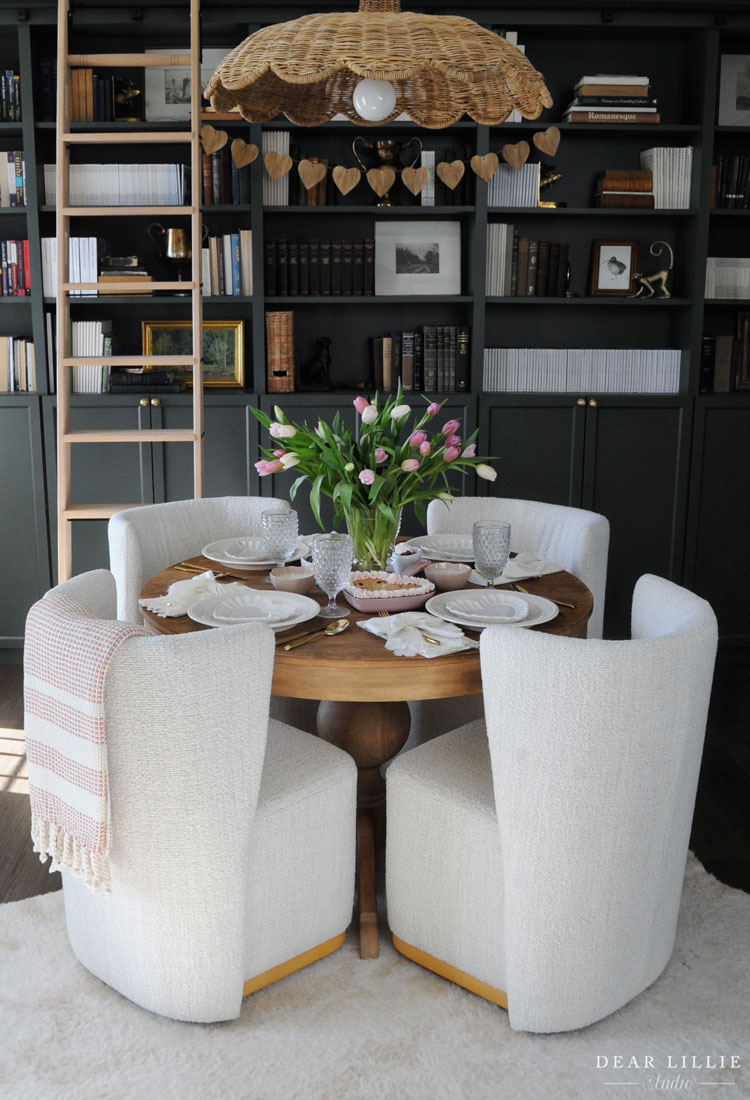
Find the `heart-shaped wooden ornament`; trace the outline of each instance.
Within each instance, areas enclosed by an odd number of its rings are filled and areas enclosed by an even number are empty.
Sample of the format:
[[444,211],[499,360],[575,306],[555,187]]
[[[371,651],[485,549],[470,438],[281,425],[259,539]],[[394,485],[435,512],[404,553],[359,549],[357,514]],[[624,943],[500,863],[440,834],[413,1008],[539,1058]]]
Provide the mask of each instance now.
[[333,181],[343,196],[347,194],[361,181],[361,173],[359,169],[355,167],[345,168],[339,165],[333,168],[332,175]]
[[246,143],[242,138],[237,138],[232,141],[231,148],[231,152],[233,160],[237,168],[239,169],[254,162],[259,154],[258,146],[252,143]]
[[401,175],[402,181],[412,194],[418,195],[429,181],[429,170],[425,167],[421,167],[416,169],[412,167],[403,167]]
[[561,138],[559,128],[552,126],[543,131],[534,133],[532,140],[536,148],[547,155],[554,156],[559,146]]
[[473,172],[486,182],[491,179],[498,167],[499,163],[499,157],[493,152],[483,155],[473,155],[470,162]]
[[508,144],[502,147],[501,152],[504,160],[512,167],[520,171],[523,166],[528,159],[530,152],[530,145],[525,141],[521,141],[513,145]]
[[227,132],[215,129],[213,126],[207,124],[201,127],[201,141],[203,149],[206,154],[211,154],[220,150],[228,142],[228,136]]
[[309,190],[323,180],[327,173],[327,167],[325,164],[311,161],[306,158],[300,161],[298,168],[299,175],[306,190]]
[[458,185],[465,173],[465,168],[463,162],[459,160],[455,160],[451,162],[440,162],[436,168],[436,173],[442,182],[452,190]]
[[264,155],[264,163],[267,173],[272,180],[278,179],[290,171],[293,163],[291,156],[287,155],[280,155],[272,150]]
[[396,177],[396,173],[393,167],[388,166],[378,169],[374,168],[369,170],[366,175],[367,180],[370,186],[377,195],[381,197],[394,185]]

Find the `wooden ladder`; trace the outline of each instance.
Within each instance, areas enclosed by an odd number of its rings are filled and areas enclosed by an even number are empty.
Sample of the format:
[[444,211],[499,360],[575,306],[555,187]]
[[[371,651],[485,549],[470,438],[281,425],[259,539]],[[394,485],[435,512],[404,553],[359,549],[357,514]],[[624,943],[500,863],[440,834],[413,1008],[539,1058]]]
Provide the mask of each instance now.
[[[72,523],[77,520],[108,519],[113,513],[141,502],[126,503],[75,504],[71,498],[71,451],[74,446],[93,443],[191,442],[193,446],[194,497],[203,496],[203,409],[201,259],[201,160],[200,137],[201,115],[199,0],[190,0],[190,54],[119,53],[105,54],[69,54],[68,0],[58,0],[56,163],[57,314],[56,319],[57,372],[57,482],[58,582],[68,579],[72,572]],[[191,216],[191,281],[152,281],[151,290],[189,291],[191,296],[192,354],[180,356],[139,355],[71,356],[71,291],[96,290],[99,283],[70,283],[69,258],[71,219],[136,217],[166,214]],[[114,67],[190,67],[191,77],[191,128],[165,132],[71,132],[71,69],[91,66]],[[119,368],[145,366],[164,369],[190,366],[193,380],[193,425],[189,429],[71,430],[72,367],[84,364]],[[70,147],[103,143],[117,145],[190,144],[191,205],[159,206],[72,206],[70,202]],[[107,289],[128,292],[129,285],[110,282]]]

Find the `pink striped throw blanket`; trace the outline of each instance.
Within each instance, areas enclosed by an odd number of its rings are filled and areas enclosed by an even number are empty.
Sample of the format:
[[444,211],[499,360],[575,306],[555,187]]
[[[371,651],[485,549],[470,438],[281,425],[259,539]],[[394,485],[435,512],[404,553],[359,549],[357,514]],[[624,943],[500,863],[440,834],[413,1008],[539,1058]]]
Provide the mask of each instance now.
[[108,666],[120,645],[130,637],[148,634],[144,629],[118,621],[97,618],[79,602],[66,595],[51,593],[33,605],[27,617],[24,660],[25,734],[31,805],[31,832],[34,848],[43,863],[51,856],[51,871],[68,869],[81,878],[93,892],[110,891],[109,857],[111,834],[104,700],[104,690]]

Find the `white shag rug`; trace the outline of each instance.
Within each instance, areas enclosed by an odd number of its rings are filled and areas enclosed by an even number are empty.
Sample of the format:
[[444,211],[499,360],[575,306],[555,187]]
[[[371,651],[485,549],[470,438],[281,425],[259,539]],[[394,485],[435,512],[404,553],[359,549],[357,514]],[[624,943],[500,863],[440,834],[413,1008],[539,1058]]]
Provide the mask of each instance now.
[[184,1024],[157,1017],[135,1006],[93,977],[75,959],[68,947],[60,892],[0,906],[0,1096],[5,1100],[360,1100],[580,1100],[632,1097],[647,1092],[739,1100],[750,1097],[750,895],[722,885],[690,856],[676,947],[668,969],[651,988],[613,1016],[582,1031],[548,1037],[511,1032],[504,1012],[399,957],[382,931],[380,958],[360,961],[354,932],[338,953],[246,1000],[239,1020],[217,1025]]

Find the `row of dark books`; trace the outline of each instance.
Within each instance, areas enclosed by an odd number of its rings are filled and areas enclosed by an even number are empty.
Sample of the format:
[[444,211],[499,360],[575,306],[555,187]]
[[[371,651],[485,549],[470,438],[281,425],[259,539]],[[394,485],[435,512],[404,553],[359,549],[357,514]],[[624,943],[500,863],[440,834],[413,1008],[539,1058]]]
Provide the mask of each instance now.
[[264,246],[264,273],[265,295],[272,296],[369,296],[374,294],[374,239],[351,240],[291,239],[266,239]]
[[403,392],[447,393],[468,391],[469,366],[470,329],[468,325],[423,325],[416,329],[391,333],[371,338],[371,371],[374,388],[380,392],[396,392],[400,380]]
[[747,331],[750,326],[743,323],[738,325],[739,335],[723,333],[719,334],[703,334],[702,341],[699,387],[701,392],[724,393],[750,389],[750,335]]
[[29,244],[28,240],[1,240],[0,245],[0,296],[8,297],[13,296],[27,296],[31,293],[30,288],[30,271]]
[[533,239],[520,235],[518,228],[506,223],[489,223],[487,237],[486,278],[487,297],[565,297],[568,286],[568,242],[557,242]]
[[228,204],[233,205],[246,205],[250,203],[250,165],[238,168],[231,155],[229,145],[225,145],[222,149],[210,154],[202,153],[202,192],[204,205]]
[[713,204],[716,208],[745,209],[750,208],[750,155],[719,155],[713,168]]
[[14,122],[21,121],[20,78],[19,74],[10,69],[0,71],[0,122]]

